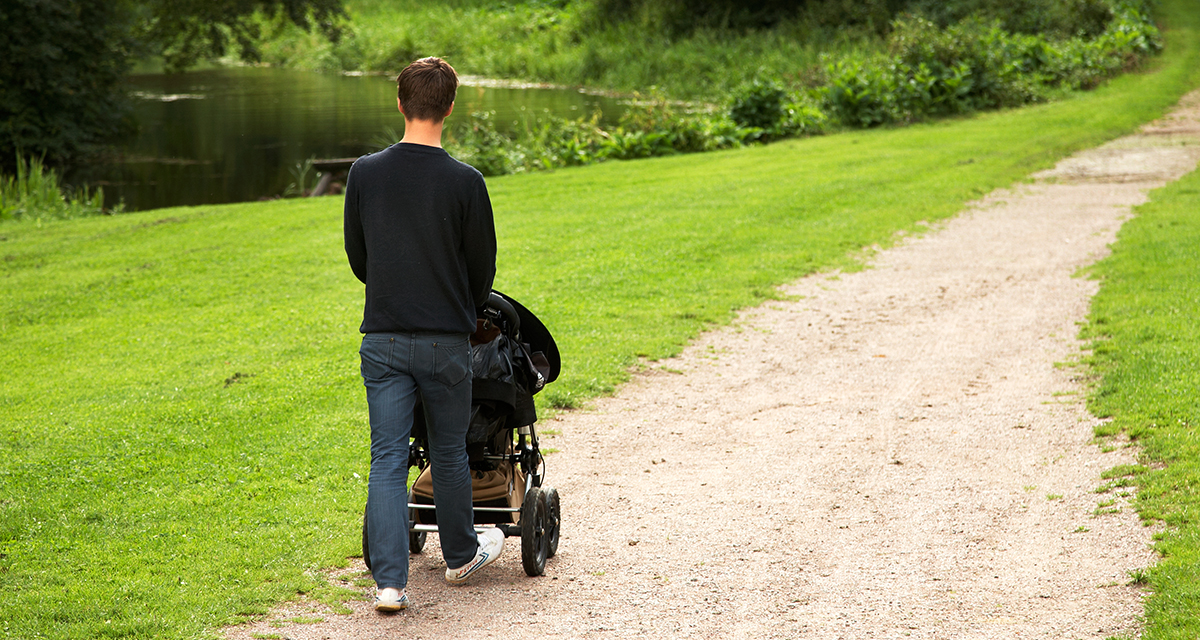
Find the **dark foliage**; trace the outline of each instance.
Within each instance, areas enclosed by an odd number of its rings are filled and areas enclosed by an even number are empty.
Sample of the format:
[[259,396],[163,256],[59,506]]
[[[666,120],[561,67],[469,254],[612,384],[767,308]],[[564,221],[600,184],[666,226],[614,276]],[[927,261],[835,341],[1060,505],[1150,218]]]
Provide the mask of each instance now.
[[618,19],[627,19],[647,7],[656,7],[659,15],[670,20],[674,31],[683,31],[699,25],[722,28],[734,28],[752,26],[768,26],[783,18],[794,15],[807,3],[802,0],[601,0],[596,4],[603,13]]
[[1004,31],[1016,34],[1038,34],[1059,37],[1094,37],[1103,33],[1113,14],[1109,3],[1104,0],[1005,0],[1001,3],[994,0],[956,0],[948,3],[943,0],[911,0],[904,11],[921,15],[943,28],[970,18],[978,19],[987,22],[997,22]]
[[833,29],[863,27],[882,33],[888,32],[892,20],[905,13],[921,14],[943,28],[970,18],[999,23],[1004,30],[1014,33],[1094,37],[1103,32],[1112,15],[1109,2],[1105,0],[590,0],[591,19],[598,24],[615,21],[637,21],[669,35],[681,36],[700,28],[731,29],[737,30],[767,28],[788,20],[798,20],[810,27]]
[[126,103],[116,84],[128,68],[131,14],[113,0],[5,0],[0,6],[0,76],[0,168],[10,174],[15,171],[18,152],[43,157],[48,164],[57,165],[93,151],[105,141],[131,130]]
[[729,29],[737,30],[767,28],[786,20],[803,16],[813,24],[821,26],[848,26],[862,24],[884,25],[907,4],[907,0],[592,0],[590,8],[593,21],[638,21],[670,35],[684,35],[698,28]]

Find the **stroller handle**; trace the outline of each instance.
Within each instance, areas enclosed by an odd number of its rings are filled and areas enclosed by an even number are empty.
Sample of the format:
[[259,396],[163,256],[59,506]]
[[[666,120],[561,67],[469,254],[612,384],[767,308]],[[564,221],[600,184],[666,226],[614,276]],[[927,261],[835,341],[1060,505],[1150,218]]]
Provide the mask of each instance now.
[[520,318],[514,307],[505,298],[493,291],[489,295],[487,305],[501,312],[501,313],[509,323],[514,335],[520,328]]

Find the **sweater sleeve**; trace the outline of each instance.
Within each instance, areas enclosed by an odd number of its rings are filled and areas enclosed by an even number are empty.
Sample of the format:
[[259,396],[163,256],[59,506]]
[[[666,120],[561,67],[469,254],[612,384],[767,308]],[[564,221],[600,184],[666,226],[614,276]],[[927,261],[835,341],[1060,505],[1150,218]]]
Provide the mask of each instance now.
[[354,166],[349,173],[345,190],[344,215],[344,246],[351,269],[357,278],[365,284],[367,275],[366,271],[367,253],[362,223],[358,206],[358,191],[355,179]]
[[484,179],[477,175],[476,186],[470,199],[463,227],[463,242],[467,265],[468,282],[473,302],[477,308],[485,305],[492,290],[496,268],[496,259],[497,247],[492,208]]

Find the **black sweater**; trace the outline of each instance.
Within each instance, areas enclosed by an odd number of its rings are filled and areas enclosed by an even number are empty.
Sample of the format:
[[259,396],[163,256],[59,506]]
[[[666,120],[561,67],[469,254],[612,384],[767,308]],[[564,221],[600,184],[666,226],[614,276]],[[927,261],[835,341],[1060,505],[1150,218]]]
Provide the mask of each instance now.
[[346,184],[344,218],[345,249],[353,272],[366,286],[362,332],[421,332],[470,333],[476,329],[476,309],[486,302],[495,274],[496,241],[491,204],[482,175],[475,169],[450,157],[442,148],[400,142],[380,152],[361,157],[352,166]]

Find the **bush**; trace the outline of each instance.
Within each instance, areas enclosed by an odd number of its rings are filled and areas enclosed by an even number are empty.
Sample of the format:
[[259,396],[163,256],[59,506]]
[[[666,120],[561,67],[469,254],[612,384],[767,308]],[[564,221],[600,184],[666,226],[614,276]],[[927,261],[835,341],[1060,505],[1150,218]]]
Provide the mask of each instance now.
[[786,97],[784,89],[776,83],[771,81],[756,80],[744,87],[733,96],[729,116],[738,126],[771,130],[777,128],[782,122],[785,116],[784,104]]
[[785,114],[779,128],[779,135],[786,137],[819,134],[824,132],[828,123],[828,118],[818,105],[805,98],[800,98],[785,105]]
[[897,120],[899,115],[896,103],[896,75],[893,64],[882,56],[869,58],[847,58],[831,61],[826,68],[828,83],[826,90],[826,107],[838,116],[844,125],[859,127],[869,127]]
[[922,16],[906,15],[895,21],[888,42],[888,55],[854,56],[826,61],[824,71],[829,80],[823,97],[826,108],[846,125],[865,127],[892,122],[906,122],[934,116],[1021,105],[1046,99],[1053,91],[1086,89],[1133,66],[1145,56],[1161,50],[1161,35],[1142,8],[1124,4],[1115,10],[1103,33],[1092,39],[1078,37],[1055,41],[1040,35],[1013,34],[1003,29],[1000,23],[969,19],[944,29]]
[[623,115],[610,146],[613,157],[646,157],[624,149],[619,138],[623,135],[627,143],[636,146],[640,140],[657,145],[661,151],[651,155],[662,155],[710,151],[741,146],[757,139],[761,133],[758,129],[740,125],[724,115],[711,111],[688,108],[672,102],[661,96],[654,96],[648,99],[641,99]]

